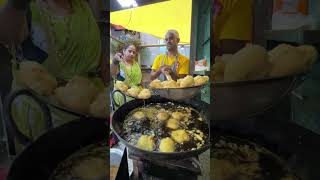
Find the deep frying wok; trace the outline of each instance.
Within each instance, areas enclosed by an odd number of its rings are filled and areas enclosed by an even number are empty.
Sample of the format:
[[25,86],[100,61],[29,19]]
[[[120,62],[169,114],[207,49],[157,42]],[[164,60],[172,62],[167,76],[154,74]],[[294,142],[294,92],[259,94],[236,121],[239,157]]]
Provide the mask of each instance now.
[[[88,145],[93,144],[107,140],[109,127],[107,121],[92,119],[78,119],[54,129],[50,130],[39,138],[25,149],[22,153],[18,155],[11,165],[7,179],[9,180],[34,179],[39,179],[44,180],[49,178],[59,163],[78,150]],[[107,175],[108,170],[106,170]]]
[[[92,115],[81,112],[78,112],[69,108],[66,107],[57,102],[56,98],[55,98],[52,96],[44,96],[37,94],[34,90],[30,89],[22,89],[11,93],[9,97],[8,95],[7,106],[11,106],[11,105],[16,98],[20,96],[26,96],[30,97],[34,100],[44,109],[43,107],[47,108],[51,107],[55,108],[64,112],[75,116],[79,118],[85,118],[104,119],[104,118],[99,117],[95,117]],[[50,109],[49,108],[48,112],[44,112],[46,115],[47,117],[49,112],[50,114]],[[108,92],[105,93],[108,94]]]
[[[122,126],[123,128],[123,123],[129,113],[130,112],[135,109],[141,107],[145,104],[146,105],[153,103],[161,103],[172,102],[178,105],[187,105],[197,110],[201,113],[207,113],[208,105],[204,103],[199,101],[189,102],[188,103],[177,102],[164,98],[157,96],[152,96],[151,98],[144,101],[142,100],[133,100],[125,104],[115,111],[112,118],[111,127],[114,132],[120,141],[126,145],[131,153],[139,157],[150,160],[172,160],[176,159],[176,160],[193,157],[198,155],[207,150],[211,145],[207,144],[197,150],[181,152],[163,153],[164,152],[147,151],[140,149],[129,143],[122,137],[123,131]],[[208,131],[209,129],[209,123],[206,114],[204,118],[208,124]]]
[[224,135],[231,136],[250,141],[264,147],[272,152],[282,158],[298,177],[304,180],[320,180],[319,168],[320,156],[319,157],[320,147],[320,136],[306,129],[288,121],[264,121],[258,118],[254,118],[252,119],[236,119],[232,120],[215,122],[211,127],[211,143],[217,135]]
[[212,118],[214,121],[225,120],[240,118],[247,118],[255,116],[264,112],[274,106],[278,104],[286,97],[304,80],[302,75],[297,76],[291,76],[275,78],[267,79],[246,81],[236,82],[216,82],[212,84],[211,88],[211,92],[213,100],[211,104],[212,112]]
[[[241,169],[245,169],[249,167],[255,167],[258,163],[259,170],[256,172],[262,177],[257,179],[266,180],[281,179],[289,175],[297,180],[301,180],[287,164],[280,156],[275,154],[268,149],[259,142],[260,144],[251,141],[244,138],[240,138],[236,136],[230,136],[229,134],[219,133],[217,132],[213,141],[212,144],[221,143],[231,143],[227,145],[221,145],[224,147],[218,146],[212,146],[210,155],[214,158],[221,160],[228,160],[229,162],[236,163],[233,165]],[[260,157],[256,159],[250,159],[256,156],[246,156],[246,153],[238,149],[234,149],[234,147],[230,147],[230,145],[237,145],[238,147],[243,146],[247,147],[251,150],[247,153],[255,152]],[[213,174],[213,176],[219,176],[219,172],[215,174],[215,169],[220,169],[219,165],[224,166],[218,162],[216,165],[214,162],[211,166]],[[233,178],[241,174],[245,174],[247,170],[243,171],[233,174]],[[247,177],[247,179],[256,179],[252,177],[251,178]],[[233,169],[229,170],[234,173]],[[238,179],[243,179],[242,177]]]
[[45,130],[48,130],[54,127],[54,126],[51,115],[51,110],[53,110],[49,107],[53,107],[65,112],[71,114],[75,116],[75,119],[85,118],[98,120],[103,121],[107,118],[103,118],[91,117],[87,114],[83,114],[73,111],[69,110],[61,106],[61,107],[56,106],[49,101],[47,97],[41,96],[37,94],[37,93],[30,89],[21,89],[10,93],[6,98],[4,104],[4,110],[5,118],[4,116],[5,123],[7,130],[8,142],[9,150],[10,154],[14,155],[16,154],[14,144],[14,138],[24,145],[28,145],[28,144],[33,141],[27,136],[20,131],[13,118],[12,110],[14,101],[19,97],[21,96],[25,96],[31,98],[34,102],[38,104],[41,109],[44,116],[45,124],[46,125]]

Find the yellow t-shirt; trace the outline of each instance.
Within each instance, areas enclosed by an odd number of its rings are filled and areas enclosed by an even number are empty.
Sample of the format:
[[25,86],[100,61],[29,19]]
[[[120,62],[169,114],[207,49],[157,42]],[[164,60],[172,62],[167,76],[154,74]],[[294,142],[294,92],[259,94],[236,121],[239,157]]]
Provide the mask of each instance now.
[[[162,61],[164,61],[163,65],[173,66],[175,62],[176,58],[174,57],[169,57],[165,54],[159,54],[155,59],[152,66],[152,70],[159,70],[159,69],[162,65]],[[178,56],[178,66],[176,70],[176,73],[179,74],[189,74],[189,70],[190,60],[186,57],[179,53]]]
[[253,0],[220,0],[223,7],[220,15],[218,15],[214,21],[214,31],[215,37],[219,38],[213,38],[217,40],[228,39],[241,40],[250,41],[252,40],[253,22]]

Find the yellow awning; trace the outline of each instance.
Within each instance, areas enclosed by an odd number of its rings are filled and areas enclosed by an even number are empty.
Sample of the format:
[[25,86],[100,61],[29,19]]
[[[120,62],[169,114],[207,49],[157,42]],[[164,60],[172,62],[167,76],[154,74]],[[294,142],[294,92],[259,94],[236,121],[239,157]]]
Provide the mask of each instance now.
[[144,6],[113,12],[110,15],[110,24],[120,25],[125,28],[131,30],[144,33],[150,34],[159,38],[163,39],[166,31],[170,29],[174,29],[178,31],[180,35],[180,43],[190,43],[191,23],[192,0],[172,0]]

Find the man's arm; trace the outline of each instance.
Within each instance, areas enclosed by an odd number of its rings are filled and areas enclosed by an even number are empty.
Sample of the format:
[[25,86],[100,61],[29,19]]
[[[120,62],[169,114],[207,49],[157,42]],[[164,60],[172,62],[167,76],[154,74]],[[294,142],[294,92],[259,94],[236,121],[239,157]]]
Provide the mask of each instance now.
[[183,78],[187,76],[187,74],[178,74],[177,77],[177,79],[179,79]]
[[169,73],[171,77],[173,80],[177,81],[178,78],[179,80],[179,76],[180,75],[176,74],[176,72],[175,72],[170,69],[169,68]]
[[176,80],[176,76],[172,71],[170,67],[171,66],[165,65],[164,65],[160,66],[160,67],[157,71],[154,67],[152,70],[151,75],[151,80],[153,80],[159,77],[161,73],[162,74],[165,74],[165,72],[169,72],[170,75],[172,79]]
[[159,54],[154,60],[153,62],[151,74],[151,81],[153,81],[153,80],[158,78],[162,72],[161,71],[160,63],[159,62],[161,57],[160,56]]
[[176,81],[176,80],[180,78],[184,78],[184,77],[188,75],[186,74],[176,74],[176,72],[172,71],[170,67],[166,65],[163,66],[161,66],[158,70],[154,70],[154,68],[151,73],[151,80],[153,80],[157,78],[166,71],[168,71],[172,79]]
[[151,81],[158,78],[160,76],[161,72],[161,70],[160,69],[156,70],[153,69],[151,72]]
[[174,72],[170,73],[170,74],[173,80],[177,81],[177,79],[180,79],[185,77],[189,74],[177,74]]
[[19,44],[27,37],[28,31],[26,13],[26,11],[30,2],[30,0],[9,0],[6,4],[0,11],[0,43],[4,44],[5,45],[15,45]]

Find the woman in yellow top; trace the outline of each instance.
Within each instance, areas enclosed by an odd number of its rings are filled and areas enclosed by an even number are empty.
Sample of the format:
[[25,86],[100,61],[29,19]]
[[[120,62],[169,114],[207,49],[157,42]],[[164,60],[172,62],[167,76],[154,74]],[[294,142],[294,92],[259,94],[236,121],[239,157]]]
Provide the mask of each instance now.
[[132,44],[128,44],[123,47],[123,52],[120,53],[120,52],[115,55],[111,65],[111,74],[114,79],[118,80],[123,81],[129,86],[139,86],[142,80],[142,75],[140,67],[137,61],[135,60],[137,52],[136,46]]
[[165,39],[167,46],[167,50],[168,50],[166,54],[161,54],[156,57],[153,63],[151,75],[151,80],[158,78],[162,79],[160,80],[165,80],[165,73],[167,72],[171,75],[172,79],[177,80],[178,78],[182,78],[189,74],[189,69],[190,61],[189,59],[178,52],[178,44],[180,40],[179,37],[179,33],[175,30],[170,30],[166,33],[165,38]]
[[[245,44],[252,41],[253,23],[253,0],[216,0],[215,6],[221,6],[220,12],[215,12],[213,21],[214,29],[214,45],[218,50],[217,55],[226,54],[232,54],[236,52],[246,45]],[[214,8],[217,10],[217,7]]]
[[[96,73],[99,67],[99,62],[102,58],[101,41],[99,29],[98,25],[90,7],[86,0],[65,0],[61,1],[51,0],[31,0],[30,5],[30,9],[31,17],[28,18],[31,25],[30,30],[30,35],[21,45],[23,54],[22,61],[36,61],[44,66],[48,70],[50,74],[59,79],[67,81],[78,75],[89,78],[97,87],[103,90],[104,84],[101,78],[97,77]],[[46,127],[43,114],[38,105],[28,98],[21,97],[13,103],[13,118],[19,130],[24,134],[34,140],[46,131]],[[51,111],[54,126],[58,126],[67,122],[77,119],[77,117],[52,108]],[[12,69],[13,76],[12,91],[15,91],[24,88],[19,82],[17,76],[18,68],[17,64],[13,64]],[[17,143],[18,152],[23,148]]]
[[[141,85],[142,78],[142,74],[141,69],[139,63],[135,60],[137,53],[137,47],[133,44],[127,44],[122,48],[122,52],[119,52],[115,55],[110,68],[111,72],[111,74],[114,80],[123,81],[126,85],[130,87],[139,86]],[[120,93],[116,92],[117,93],[114,93],[112,97],[118,107],[124,104],[124,100],[122,95]],[[127,102],[134,99],[131,97],[125,96]]]

